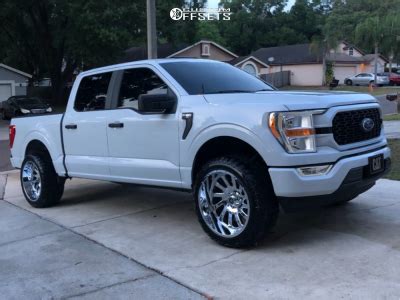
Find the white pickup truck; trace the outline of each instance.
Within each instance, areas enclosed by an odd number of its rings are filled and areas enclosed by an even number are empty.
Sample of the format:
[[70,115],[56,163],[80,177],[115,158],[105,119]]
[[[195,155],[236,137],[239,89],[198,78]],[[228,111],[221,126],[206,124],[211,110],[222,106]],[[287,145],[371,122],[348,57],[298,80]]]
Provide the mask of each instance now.
[[204,230],[216,241],[226,246],[243,247],[256,244],[276,222],[281,205],[286,211],[347,202],[368,189],[390,168],[390,150],[383,132],[380,106],[372,96],[358,93],[298,92],[278,91],[259,79],[226,63],[194,59],[159,59],[115,65],[83,72],[76,79],[64,114],[15,118],[11,121],[10,132],[11,161],[13,166],[21,169],[21,186],[26,199],[32,206],[40,208],[56,204],[62,196],[66,178],[82,178],[165,187],[193,192],[198,218]]

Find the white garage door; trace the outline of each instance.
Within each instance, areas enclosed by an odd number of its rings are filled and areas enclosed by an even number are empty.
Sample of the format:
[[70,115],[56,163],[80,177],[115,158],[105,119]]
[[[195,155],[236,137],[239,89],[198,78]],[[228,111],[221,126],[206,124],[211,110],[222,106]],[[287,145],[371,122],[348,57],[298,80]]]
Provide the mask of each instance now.
[[11,84],[7,83],[8,84],[0,83],[0,102],[7,100],[8,98],[12,96],[12,88]]
[[335,66],[334,69],[334,74],[335,78],[339,80],[339,84],[344,84],[344,79],[351,76],[356,75],[356,67],[354,66]]

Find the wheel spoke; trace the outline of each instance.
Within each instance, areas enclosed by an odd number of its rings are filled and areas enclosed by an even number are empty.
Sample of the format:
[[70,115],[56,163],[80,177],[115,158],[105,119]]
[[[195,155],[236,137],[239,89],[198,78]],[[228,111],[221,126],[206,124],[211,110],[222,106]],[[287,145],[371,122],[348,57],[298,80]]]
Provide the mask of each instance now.
[[28,161],[23,165],[22,170],[22,185],[26,195],[29,199],[31,201],[37,201],[40,196],[41,190],[41,178],[39,170],[37,166],[31,161]]
[[231,173],[225,170],[214,170],[207,174],[202,181],[198,194],[198,204],[201,209],[203,219],[210,229],[217,234],[226,237],[234,237],[241,233],[247,225],[250,213],[249,200],[245,188],[237,177]]

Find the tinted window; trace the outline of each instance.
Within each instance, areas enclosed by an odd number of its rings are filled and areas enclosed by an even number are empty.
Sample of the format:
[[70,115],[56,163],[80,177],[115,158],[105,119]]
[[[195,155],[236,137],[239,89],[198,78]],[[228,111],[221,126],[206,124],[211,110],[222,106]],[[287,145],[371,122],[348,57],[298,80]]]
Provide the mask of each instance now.
[[90,76],[87,76],[83,78],[79,86],[76,97],[74,107],[76,111],[86,111],[101,110],[105,109],[105,105],[107,98],[107,92],[112,72],[98,74]]
[[138,99],[140,95],[147,94],[168,94],[168,87],[151,69],[145,68],[136,68],[134,69],[129,69],[125,70],[123,75],[119,94],[117,107],[129,107],[138,110]]
[[161,65],[190,95],[201,94],[223,93],[234,92],[253,92],[261,90],[273,90],[270,86],[261,80],[237,68],[225,63],[208,62],[200,61],[189,62],[174,62],[162,63]]

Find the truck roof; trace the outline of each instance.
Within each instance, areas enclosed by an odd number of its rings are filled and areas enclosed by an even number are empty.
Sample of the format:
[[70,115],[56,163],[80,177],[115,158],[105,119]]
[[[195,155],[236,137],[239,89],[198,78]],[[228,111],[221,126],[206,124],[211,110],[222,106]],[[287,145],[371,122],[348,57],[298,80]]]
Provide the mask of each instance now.
[[111,65],[103,67],[91,69],[80,73],[79,75],[82,76],[110,71],[114,71],[119,69],[123,69],[132,66],[144,64],[154,65],[158,65],[162,63],[173,62],[203,62],[224,63],[222,62],[208,59],[186,58],[164,58],[162,59],[156,59],[142,60],[124,63]]

